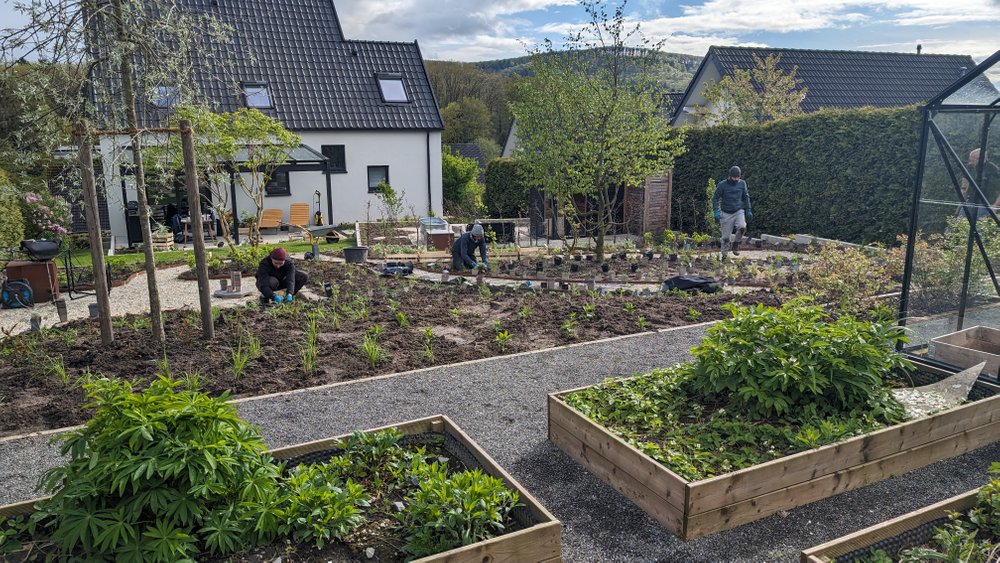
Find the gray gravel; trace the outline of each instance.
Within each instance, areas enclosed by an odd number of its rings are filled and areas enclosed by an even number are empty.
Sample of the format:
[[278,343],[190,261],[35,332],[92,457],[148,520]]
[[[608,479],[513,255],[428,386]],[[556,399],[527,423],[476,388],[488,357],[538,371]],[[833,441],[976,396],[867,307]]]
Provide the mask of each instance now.
[[[589,343],[517,356],[490,359],[239,402],[241,415],[261,427],[272,448],[441,413],[448,415],[563,522],[563,555],[566,561],[593,561],[746,562],[797,561],[800,550],[984,484],[989,463],[1000,458],[1000,443],[878,484],[844,494],[731,530],[685,544],[622,496],[559,451],[546,439],[546,394],[595,383],[610,375],[625,375],[686,360],[689,349],[701,339],[705,325]],[[47,467],[58,461],[56,453],[41,436],[0,442],[0,504],[31,498],[34,479]]]

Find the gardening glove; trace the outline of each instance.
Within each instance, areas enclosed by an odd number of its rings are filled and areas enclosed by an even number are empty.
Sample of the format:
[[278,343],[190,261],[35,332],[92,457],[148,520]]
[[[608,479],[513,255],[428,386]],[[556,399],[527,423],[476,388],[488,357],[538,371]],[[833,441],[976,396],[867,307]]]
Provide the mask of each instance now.
[[285,296],[285,302],[292,302],[293,300],[293,295],[289,294]]
[[479,264],[477,262],[473,262],[470,267],[470,269],[475,270],[479,268]]
[[715,220],[719,220],[721,217],[721,213],[718,209],[713,212]]
[[752,211],[748,209],[747,211],[746,209],[746,218],[750,218],[753,216]]
[[273,301],[276,303],[281,303],[282,301],[281,297],[277,295],[274,295],[273,297]]

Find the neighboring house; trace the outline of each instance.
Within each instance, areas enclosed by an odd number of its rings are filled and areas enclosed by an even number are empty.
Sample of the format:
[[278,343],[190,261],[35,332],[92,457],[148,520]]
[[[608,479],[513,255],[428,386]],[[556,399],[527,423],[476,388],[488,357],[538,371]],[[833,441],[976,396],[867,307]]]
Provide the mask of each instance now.
[[[219,68],[199,69],[206,78],[201,86],[210,106],[223,113],[250,106],[282,122],[286,128],[301,137],[303,145],[288,164],[277,170],[267,187],[264,207],[281,209],[286,222],[290,203],[313,204],[318,191],[325,223],[341,223],[380,217],[373,189],[384,179],[398,191],[405,192],[405,213],[442,215],[441,138],[443,123],[417,43],[346,40],[332,0],[177,0],[180,8],[207,13],[233,28],[233,43],[253,53],[253,58],[237,57],[225,75]],[[127,237],[125,205],[136,197],[129,181],[107,175],[111,228],[120,242]],[[140,107],[140,120],[147,125],[161,124],[176,94],[175,86],[164,84],[162,101]],[[128,142],[121,138],[102,141],[102,152],[114,151]],[[236,196],[236,209],[254,212],[254,206],[241,192]],[[242,92],[235,94],[227,84],[239,84]]]
[[705,107],[707,103],[703,95],[707,85],[733,75],[735,69],[749,70],[755,66],[754,56],[763,59],[772,55],[780,55],[779,68],[786,73],[797,67],[796,77],[808,90],[801,108],[807,113],[829,108],[898,107],[926,102],[977,65],[969,55],[955,55],[825,50],[730,47],[711,46],[684,94],[671,123],[676,126],[694,124],[696,108]]

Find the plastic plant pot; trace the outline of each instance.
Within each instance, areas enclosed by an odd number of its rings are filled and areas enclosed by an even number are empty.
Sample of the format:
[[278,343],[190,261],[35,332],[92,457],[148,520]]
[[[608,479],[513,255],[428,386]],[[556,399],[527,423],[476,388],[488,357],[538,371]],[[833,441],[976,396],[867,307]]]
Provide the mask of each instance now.
[[602,272],[607,273],[610,269],[610,265],[606,262],[601,263],[601,268]]
[[344,258],[347,263],[365,263],[367,259],[368,247],[364,246],[359,246],[357,247],[345,247],[343,250]]
[[630,264],[630,269],[633,273],[637,271],[639,266],[639,264],[635,262],[634,262]]
[[645,252],[645,256],[648,260],[652,260],[654,256],[654,254],[652,250],[649,250]]
[[582,255],[579,254],[575,254],[574,256],[574,260],[578,262],[582,260]]
[[577,264],[571,264],[570,267],[570,271],[575,273],[579,271],[579,265]]
[[562,256],[556,255],[553,259],[555,265],[558,266],[562,264],[563,260]]

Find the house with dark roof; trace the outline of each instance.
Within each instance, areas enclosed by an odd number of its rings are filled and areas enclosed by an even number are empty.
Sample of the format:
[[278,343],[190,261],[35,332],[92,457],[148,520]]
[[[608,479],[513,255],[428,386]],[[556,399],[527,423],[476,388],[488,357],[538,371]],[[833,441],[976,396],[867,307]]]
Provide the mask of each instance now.
[[696,108],[708,106],[703,93],[707,86],[733,74],[736,69],[750,70],[755,66],[754,57],[764,59],[773,55],[780,55],[779,69],[786,73],[796,68],[796,77],[808,91],[802,103],[803,110],[808,113],[827,108],[898,107],[926,102],[977,65],[968,55],[949,55],[829,50],[731,47],[711,46],[676,108],[671,123],[678,126],[695,123]]
[[[352,40],[345,38],[333,0],[177,0],[180,9],[211,16],[232,29],[232,46],[252,56],[234,56],[224,71],[207,58],[196,61],[202,95],[213,111],[231,112],[243,107],[255,108],[276,119],[302,139],[303,146],[272,177],[265,190],[264,207],[281,209],[287,222],[291,203],[318,204],[327,224],[378,218],[374,190],[383,179],[405,194],[405,209],[420,214],[442,214],[441,139],[443,123],[417,42]],[[152,91],[163,91],[138,110],[143,125],[162,124],[176,96],[176,84],[155,85]],[[118,179],[108,179],[109,197],[128,200],[134,197]],[[112,231],[123,240],[126,230],[124,214],[112,213]],[[234,193],[236,209],[252,211],[256,208],[245,194]]]

